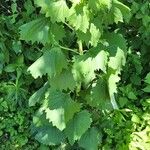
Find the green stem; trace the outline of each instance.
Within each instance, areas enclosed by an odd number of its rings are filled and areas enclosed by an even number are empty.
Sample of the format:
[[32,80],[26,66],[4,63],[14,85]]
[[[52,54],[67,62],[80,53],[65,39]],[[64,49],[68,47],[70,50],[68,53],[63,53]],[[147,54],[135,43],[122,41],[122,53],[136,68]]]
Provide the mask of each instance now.
[[78,41],[79,51],[80,55],[83,55],[83,50],[82,41],[80,40]]
[[72,30],[74,30],[68,23],[64,22],[62,22]]
[[77,54],[79,54],[76,49],[72,49],[59,45],[60,48],[66,50],[73,52]]

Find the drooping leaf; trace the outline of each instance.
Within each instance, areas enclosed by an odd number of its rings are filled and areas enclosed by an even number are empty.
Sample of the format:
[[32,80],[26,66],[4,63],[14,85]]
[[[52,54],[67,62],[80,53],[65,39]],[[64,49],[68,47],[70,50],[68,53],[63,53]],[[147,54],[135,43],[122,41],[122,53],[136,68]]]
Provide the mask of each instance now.
[[35,79],[38,77],[42,77],[42,75],[48,74],[48,75],[50,78],[55,76],[56,74],[60,74],[62,70],[63,69],[67,68],[67,61],[65,57],[60,48],[57,47],[53,48],[52,48],[48,51],[47,49],[42,56],[31,65],[28,69],[32,75]]
[[81,105],[76,102],[73,101],[68,94],[63,93],[59,91],[51,90],[48,99],[47,109],[45,110],[46,112],[46,118],[50,120],[48,121],[51,121],[53,125],[57,127],[60,130],[64,130],[62,129],[66,128],[66,125],[70,119],[72,119],[75,113],[78,112],[79,112]]
[[64,139],[65,137],[63,133],[64,132],[62,132],[55,127],[53,127],[50,123],[49,125],[40,127],[37,131],[38,131],[36,135],[35,134],[35,139],[41,143],[47,145],[57,145],[61,143]]
[[74,144],[75,141],[80,139],[81,137],[86,131],[90,126],[92,121],[90,117],[90,114],[85,110],[82,111],[75,115],[73,119],[69,121],[68,125],[67,123],[67,128],[65,129],[65,133],[68,138],[69,141],[71,145]]
[[55,89],[62,90],[66,90],[68,89],[73,90],[75,88],[76,84],[75,79],[74,81],[73,75],[71,71],[72,70],[64,70],[60,73],[62,74],[56,75],[53,79],[52,77],[49,81],[51,86]]
[[100,138],[99,134],[96,128],[91,128],[85,132],[81,138],[78,143],[80,144],[78,145],[86,150],[98,150],[98,146],[100,139]]
[[44,94],[48,88],[49,84],[48,86],[48,83],[45,83],[43,87],[42,87],[32,95],[29,99],[29,106],[32,107],[30,106],[35,106],[36,103],[41,101],[41,99],[42,101],[45,95]]
[[46,17],[50,17],[52,22],[64,22],[66,17],[67,17],[69,13],[69,9],[67,5],[65,0],[61,0],[55,1],[51,0],[47,1],[49,0],[35,0],[35,2],[40,8],[41,6],[41,12],[46,14]]

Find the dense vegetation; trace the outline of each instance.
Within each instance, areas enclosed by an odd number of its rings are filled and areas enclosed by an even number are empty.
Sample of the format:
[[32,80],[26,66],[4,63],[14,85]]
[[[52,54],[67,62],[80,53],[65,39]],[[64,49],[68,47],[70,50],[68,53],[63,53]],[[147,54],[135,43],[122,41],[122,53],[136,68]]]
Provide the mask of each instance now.
[[0,3],[0,100],[0,150],[87,150],[150,150],[150,145],[150,50],[150,4],[149,0],[1,0]]

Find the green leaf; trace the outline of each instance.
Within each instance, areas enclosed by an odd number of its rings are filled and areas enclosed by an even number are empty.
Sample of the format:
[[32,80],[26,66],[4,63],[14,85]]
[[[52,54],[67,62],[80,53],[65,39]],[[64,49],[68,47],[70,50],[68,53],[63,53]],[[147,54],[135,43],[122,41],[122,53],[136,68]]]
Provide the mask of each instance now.
[[110,10],[110,9],[112,5],[112,0],[90,0],[88,1],[89,7],[90,7],[94,10],[96,11],[103,10]]
[[90,117],[90,114],[85,110],[83,111],[82,111],[75,115],[73,119],[69,121],[68,125],[67,123],[67,128],[65,129],[65,133],[68,138],[69,141],[71,145],[73,145],[75,141],[80,139],[81,137],[86,131],[90,126],[92,121]]
[[69,13],[69,9],[67,5],[65,0],[59,0],[55,2],[56,1],[51,0],[47,1],[48,0],[35,0],[35,2],[40,8],[41,6],[41,12],[46,14],[46,17],[51,17],[51,21],[54,23],[55,22],[64,22],[66,17],[67,17]]
[[48,74],[48,75],[50,78],[55,76],[56,74],[60,74],[63,69],[67,68],[67,61],[65,57],[60,48],[56,47],[54,48],[52,48],[48,51],[47,49],[44,53],[43,56],[42,56],[31,65],[28,69],[32,75],[35,79],[38,77],[42,77],[42,75]]
[[117,93],[117,85],[115,85],[119,82],[120,78],[117,74],[112,74],[109,76],[108,83],[109,91],[110,95],[114,95],[112,94]]
[[88,94],[86,98],[88,104],[93,107],[97,107],[99,109],[106,110],[110,110],[112,109],[112,105],[111,104],[108,90],[107,83],[104,79],[100,78],[95,85],[95,83],[93,83],[92,88],[89,96]]
[[99,138],[99,134],[96,128],[91,128],[85,132],[78,143],[80,144],[78,145],[86,150],[98,150],[98,144],[100,140]]
[[59,131],[56,127],[53,127],[50,123],[49,125],[40,127],[37,131],[38,131],[36,135],[35,134],[35,139],[41,143],[47,145],[57,145],[61,143],[64,139],[65,137],[63,133],[64,132]]
[[150,73],[148,73],[145,78],[144,82],[150,84]]
[[127,44],[125,39],[121,34],[113,33],[107,33],[106,35],[105,33],[103,38],[107,40],[105,41],[108,42],[106,46],[106,50],[110,53],[110,56],[115,56],[119,48],[120,49],[126,54],[127,48]]
[[114,11],[114,21],[115,23],[122,22],[123,22],[123,16],[120,9],[119,9],[115,7],[113,11]]
[[[70,11],[69,15],[67,19],[69,22],[69,24],[73,26],[73,28],[74,26],[76,30],[79,30],[85,33],[86,33],[88,28],[89,28],[89,21],[88,10],[87,6],[83,6],[82,8],[82,5],[80,9],[82,10],[79,11],[73,7],[70,9]],[[78,7],[80,7],[79,5]]]
[[71,89],[69,90],[74,90],[74,89],[76,85],[76,83],[73,77],[73,75],[71,71],[72,70],[64,70],[60,73],[62,74],[57,75],[53,78],[50,78],[49,82],[50,82],[51,87],[53,87],[53,89],[64,90]]
[[130,8],[125,5],[117,0],[114,0],[113,3],[114,3],[114,7],[115,7],[119,8],[123,16],[123,18],[124,18],[126,22],[130,22],[129,21],[131,17],[131,13],[130,10],[131,12]]
[[102,50],[98,47],[90,49],[87,53],[81,56],[75,57],[73,67],[73,72],[72,70],[75,80],[78,82],[82,82],[86,85],[90,82],[95,78],[95,72],[93,71],[97,70],[101,70],[100,69],[105,73],[106,73],[106,67],[108,54],[107,52]]
[[93,64],[91,63],[91,59],[84,60],[82,56],[77,56],[79,57],[75,57],[73,66],[72,71],[74,78],[77,83],[78,84],[82,83],[81,82],[85,84],[86,85],[88,85],[90,81],[91,82],[95,77],[95,72],[94,74]]
[[91,37],[90,41],[88,42],[90,42],[92,46],[96,47],[98,43],[99,39],[101,35],[100,30],[99,32],[99,28],[98,30],[95,25],[92,23],[91,24],[90,29]]
[[111,103],[114,109],[118,109],[118,106],[116,102],[114,94],[117,93],[117,83],[119,82],[120,78],[118,75],[119,74],[112,74],[109,76],[108,83],[109,92]]
[[124,67],[126,60],[125,55],[123,51],[119,48],[118,47],[117,52],[115,57],[110,57],[110,59],[108,63],[108,66],[113,69],[117,71],[119,74],[122,68],[123,65]]
[[58,91],[51,90],[48,98],[48,102],[46,112],[46,118],[50,120],[48,121],[51,121],[53,125],[57,127],[60,130],[64,130],[62,129],[66,128],[66,125],[70,119],[72,119],[75,113],[80,111],[80,104],[77,103],[72,100],[69,95]]
[[19,28],[20,30],[20,36],[21,40],[30,41],[32,41],[32,43],[37,42],[35,41],[40,42],[44,44],[49,42],[50,36],[49,31],[48,20],[45,18],[40,18],[38,19],[37,19],[23,25]]
[[41,101],[41,99],[42,101],[45,96],[45,93],[49,86],[48,83],[45,83],[43,87],[42,87],[32,95],[29,99],[29,106],[32,107],[30,106],[35,106],[36,103]]
[[145,92],[150,93],[150,85],[147,86],[143,89],[141,89]]

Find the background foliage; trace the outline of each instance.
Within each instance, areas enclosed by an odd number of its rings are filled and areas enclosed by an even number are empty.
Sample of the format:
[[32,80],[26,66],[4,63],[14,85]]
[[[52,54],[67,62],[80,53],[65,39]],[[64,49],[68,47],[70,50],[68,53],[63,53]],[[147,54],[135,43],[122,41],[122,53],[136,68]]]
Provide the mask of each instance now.
[[0,149],[4,150],[11,149],[21,150],[35,149],[46,150],[50,149],[57,150],[78,150],[76,149],[95,150],[99,149],[106,150],[139,150],[148,150],[150,146],[150,101],[149,97],[150,87],[150,65],[149,61],[150,55],[150,2],[146,0],[119,0],[51,0],[29,0],[23,1],[11,0],[0,1],[0,82]]

